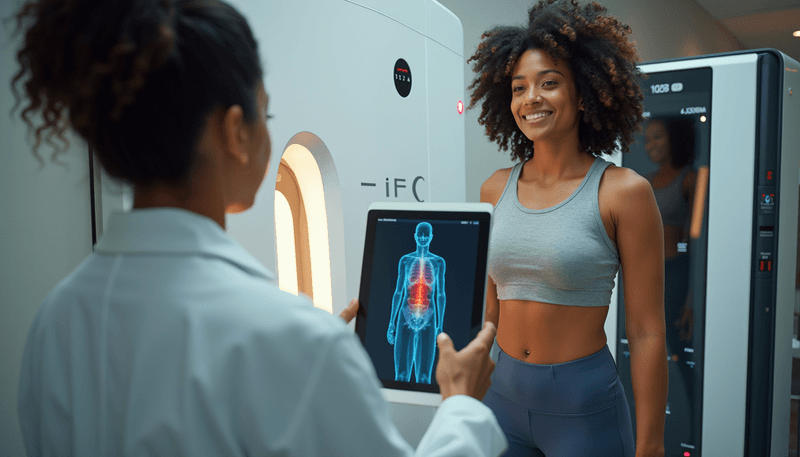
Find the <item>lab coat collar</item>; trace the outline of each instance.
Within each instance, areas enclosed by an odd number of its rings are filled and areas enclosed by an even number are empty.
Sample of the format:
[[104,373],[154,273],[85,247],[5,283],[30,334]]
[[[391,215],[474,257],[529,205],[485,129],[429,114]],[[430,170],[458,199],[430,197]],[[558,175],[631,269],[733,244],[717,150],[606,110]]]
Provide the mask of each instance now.
[[199,255],[220,258],[233,264],[250,274],[274,281],[275,276],[259,262],[228,234],[212,219],[190,211],[176,208],[137,209],[124,213],[112,213],[108,226],[95,246],[95,251],[106,255],[129,254],[166,254]]

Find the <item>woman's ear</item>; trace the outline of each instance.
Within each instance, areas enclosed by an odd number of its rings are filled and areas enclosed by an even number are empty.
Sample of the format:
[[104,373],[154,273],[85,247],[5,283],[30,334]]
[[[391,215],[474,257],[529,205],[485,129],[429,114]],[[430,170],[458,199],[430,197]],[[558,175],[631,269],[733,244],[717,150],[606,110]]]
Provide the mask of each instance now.
[[249,133],[246,127],[242,108],[238,105],[233,105],[224,112],[223,125],[223,133],[226,152],[235,160],[243,165],[247,164],[249,160],[246,147],[249,137]]

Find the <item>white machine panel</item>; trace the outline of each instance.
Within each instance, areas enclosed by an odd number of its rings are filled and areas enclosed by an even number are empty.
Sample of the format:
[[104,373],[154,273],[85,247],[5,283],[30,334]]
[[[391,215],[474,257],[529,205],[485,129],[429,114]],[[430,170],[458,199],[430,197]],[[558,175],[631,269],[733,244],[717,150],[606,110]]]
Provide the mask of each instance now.
[[[463,67],[461,49],[450,49],[463,43],[460,21],[434,1],[395,2],[372,0],[305,0],[266,5],[260,2],[242,0],[233,2],[250,19],[264,59],[266,87],[270,96],[271,128],[273,154],[268,174],[251,211],[228,218],[229,231],[270,268],[275,269],[274,188],[283,149],[304,138],[295,136],[305,131],[325,148],[308,148],[313,154],[323,176],[328,221],[331,270],[339,276],[332,283],[332,310],[336,315],[357,292],[367,206],[375,201],[465,201],[463,116],[456,111],[457,102],[463,99]],[[406,63],[411,86],[408,96],[402,97],[395,88],[396,64],[402,58]],[[334,246],[334,235],[345,243],[343,249]],[[435,30],[436,42],[425,35],[426,29]],[[328,190],[338,186],[338,198]],[[447,173],[432,174],[434,168]]]

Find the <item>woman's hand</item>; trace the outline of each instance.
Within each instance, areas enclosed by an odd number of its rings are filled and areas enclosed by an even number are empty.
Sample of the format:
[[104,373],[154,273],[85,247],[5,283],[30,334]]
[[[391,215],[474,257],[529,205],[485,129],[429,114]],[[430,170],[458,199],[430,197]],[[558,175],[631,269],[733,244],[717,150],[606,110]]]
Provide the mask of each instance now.
[[484,327],[476,337],[461,351],[456,352],[451,339],[446,333],[440,333],[437,340],[440,353],[436,371],[436,380],[440,387],[443,400],[454,395],[465,395],[482,400],[491,384],[491,375],[496,364],[489,358],[489,353],[496,335],[496,329],[493,323],[485,322]]
[[345,321],[348,325],[356,315],[358,311],[359,307],[359,302],[357,298],[353,298],[350,302],[346,309],[341,312],[340,317]]

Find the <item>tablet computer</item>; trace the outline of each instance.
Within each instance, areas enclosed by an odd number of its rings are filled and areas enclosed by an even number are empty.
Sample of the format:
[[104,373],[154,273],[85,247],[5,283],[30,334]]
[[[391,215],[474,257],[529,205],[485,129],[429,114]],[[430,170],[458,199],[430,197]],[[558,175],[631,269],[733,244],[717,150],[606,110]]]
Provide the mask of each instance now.
[[442,401],[435,374],[438,351],[436,336],[443,331],[451,337],[456,350],[462,350],[478,333],[483,325],[488,251],[493,206],[486,203],[375,203],[369,207],[359,296],[360,308],[356,320],[356,330],[374,365],[387,401],[437,406]]

